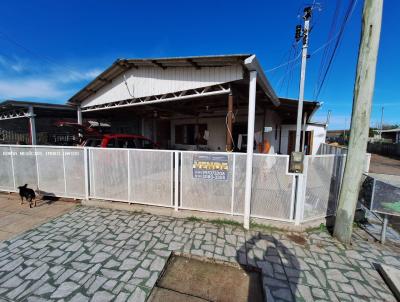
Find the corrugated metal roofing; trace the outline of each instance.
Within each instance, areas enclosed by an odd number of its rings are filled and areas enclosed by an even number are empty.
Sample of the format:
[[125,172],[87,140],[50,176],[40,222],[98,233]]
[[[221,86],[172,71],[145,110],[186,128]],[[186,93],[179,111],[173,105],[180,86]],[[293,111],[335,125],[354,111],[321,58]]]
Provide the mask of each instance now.
[[2,110],[12,108],[17,108],[33,106],[35,108],[55,109],[68,110],[75,110],[75,108],[69,105],[60,104],[48,103],[38,102],[26,101],[10,100],[6,100],[2,102],[0,102],[0,110]]
[[[69,104],[78,104],[97,91],[108,84],[114,79],[129,69],[134,68],[139,68],[145,66],[156,66],[163,69],[170,67],[192,67],[196,68],[209,67],[218,67],[235,65],[240,64],[244,65],[244,61],[253,55],[247,54],[236,54],[232,55],[197,56],[185,57],[150,58],[136,59],[117,59],[114,63],[91,82],[73,96],[68,101]],[[261,69],[259,72],[262,77],[266,78]]]

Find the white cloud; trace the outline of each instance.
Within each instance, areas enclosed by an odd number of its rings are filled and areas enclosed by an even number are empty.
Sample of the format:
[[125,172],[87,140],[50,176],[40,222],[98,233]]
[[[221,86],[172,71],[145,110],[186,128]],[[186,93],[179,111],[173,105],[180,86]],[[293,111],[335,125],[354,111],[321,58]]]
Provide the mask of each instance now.
[[88,81],[93,79],[97,76],[103,71],[99,68],[96,68],[92,69],[79,71],[65,70],[56,69],[53,71],[55,76],[57,77],[60,82],[67,83],[71,83],[84,81]]
[[2,75],[0,82],[0,99],[39,99],[51,101],[53,100],[64,101],[70,97],[89,81],[93,79],[103,71],[98,68],[81,69],[64,66],[61,64],[41,64],[26,58],[22,58],[14,56],[4,56],[0,55],[0,68]]
[[12,79],[10,80],[0,80],[0,97],[6,99],[32,99],[59,100],[64,100],[70,96],[72,96],[73,92],[58,85],[55,82],[44,79]]

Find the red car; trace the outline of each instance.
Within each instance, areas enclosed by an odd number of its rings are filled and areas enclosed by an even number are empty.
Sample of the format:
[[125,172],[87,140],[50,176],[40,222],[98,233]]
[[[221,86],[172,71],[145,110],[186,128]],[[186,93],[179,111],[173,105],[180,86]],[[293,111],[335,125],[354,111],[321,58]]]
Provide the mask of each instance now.
[[149,149],[158,149],[159,145],[151,140],[145,137],[140,135],[126,134],[105,134],[98,137],[90,137],[85,140],[81,146],[90,147],[115,148],[126,148]]

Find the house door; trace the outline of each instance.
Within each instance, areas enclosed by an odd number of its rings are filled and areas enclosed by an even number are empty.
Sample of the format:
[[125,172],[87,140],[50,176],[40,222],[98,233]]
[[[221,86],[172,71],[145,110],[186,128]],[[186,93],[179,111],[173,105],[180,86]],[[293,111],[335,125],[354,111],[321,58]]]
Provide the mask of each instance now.
[[[305,135],[305,139],[304,150],[306,155],[308,155],[312,154],[313,133],[313,132],[314,131],[306,131]],[[289,130],[288,143],[288,151],[287,149],[289,156],[295,149],[296,131],[292,130],[290,132]],[[300,142],[300,146],[302,146],[303,136],[303,131],[301,134]]]

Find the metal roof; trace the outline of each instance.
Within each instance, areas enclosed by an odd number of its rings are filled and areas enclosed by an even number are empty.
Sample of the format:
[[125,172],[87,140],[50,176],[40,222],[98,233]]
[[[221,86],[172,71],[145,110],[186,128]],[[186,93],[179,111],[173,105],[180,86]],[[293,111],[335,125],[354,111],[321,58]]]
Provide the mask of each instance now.
[[276,95],[268,81],[262,69],[255,56],[250,54],[236,54],[232,55],[195,56],[187,57],[177,57],[155,58],[129,59],[117,59],[114,63],[88,84],[68,100],[67,104],[75,105],[79,104],[88,97],[98,91],[124,72],[132,68],[136,68],[153,66],[165,69],[171,67],[193,67],[199,69],[203,67],[220,67],[241,64],[249,70],[256,70],[258,73],[258,83],[275,104],[278,105],[279,101]]
[[10,100],[6,100],[2,102],[0,102],[0,111],[2,110],[6,110],[12,108],[26,108],[31,106],[35,108],[62,110],[75,110],[75,108],[69,105],[61,104],[48,103],[36,102],[28,101]]
[[375,130],[383,133],[397,132],[400,132],[400,128],[393,128],[395,129],[390,129],[379,131],[381,130]]

